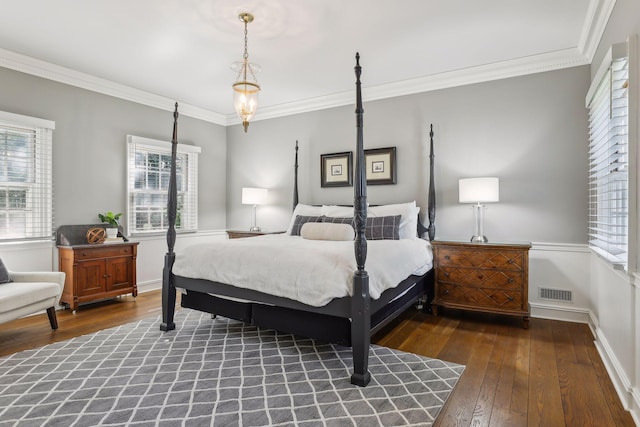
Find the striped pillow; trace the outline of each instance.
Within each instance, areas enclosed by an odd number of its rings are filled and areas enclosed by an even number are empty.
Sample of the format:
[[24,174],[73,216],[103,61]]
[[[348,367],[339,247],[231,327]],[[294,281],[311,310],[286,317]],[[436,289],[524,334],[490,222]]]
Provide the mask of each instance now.
[[[399,240],[399,230],[401,215],[394,215],[396,216],[372,217],[368,217],[365,226],[365,236],[367,240]],[[337,223],[342,224],[350,224],[355,230],[355,225],[352,217],[324,217],[323,222]]]

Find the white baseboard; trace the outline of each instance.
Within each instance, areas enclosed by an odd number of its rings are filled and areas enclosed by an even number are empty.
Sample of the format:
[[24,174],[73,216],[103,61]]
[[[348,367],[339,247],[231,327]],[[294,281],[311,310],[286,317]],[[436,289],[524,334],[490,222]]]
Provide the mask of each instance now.
[[622,368],[615,354],[608,343],[607,339],[599,328],[596,331],[596,337],[595,344],[604,365],[625,410],[629,411],[636,425],[640,425],[640,391],[636,388],[632,387],[632,383]]
[[632,394],[633,399],[632,400],[633,406],[629,410],[636,425],[640,427],[640,388],[634,387]]
[[157,290],[162,289],[162,282],[161,278],[156,280],[150,280],[143,282],[139,282],[137,283],[138,293],[142,293]]
[[590,324],[590,313],[587,309],[563,306],[559,306],[550,304],[530,303],[531,311],[531,317],[544,319],[564,321]]

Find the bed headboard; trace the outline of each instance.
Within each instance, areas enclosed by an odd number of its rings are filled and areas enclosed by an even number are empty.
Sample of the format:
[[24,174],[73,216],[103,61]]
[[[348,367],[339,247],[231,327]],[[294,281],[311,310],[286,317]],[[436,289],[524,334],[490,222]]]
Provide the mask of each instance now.
[[[433,124],[431,124],[429,134],[430,139],[429,146],[429,157],[430,167],[429,174],[428,197],[427,218],[429,222],[427,226],[425,226],[418,215],[418,221],[417,232],[418,236],[422,236],[426,232],[431,242],[434,238],[436,229],[435,225],[436,211],[436,203],[434,177],[434,137]],[[293,211],[299,202],[298,181],[298,153],[299,147],[296,139],[295,150],[294,175],[293,198]]]

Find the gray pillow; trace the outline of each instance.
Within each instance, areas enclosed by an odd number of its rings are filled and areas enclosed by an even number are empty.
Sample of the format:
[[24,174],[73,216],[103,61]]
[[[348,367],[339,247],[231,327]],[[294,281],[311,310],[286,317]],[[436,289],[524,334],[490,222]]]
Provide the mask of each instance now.
[[2,261],[2,259],[0,259],[0,284],[12,282],[12,280],[7,269]]
[[396,216],[372,217],[368,217],[366,222],[365,235],[368,240],[399,240],[399,230],[401,215],[394,215]]
[[306,216],[296,215],[291,231],[291,236],[298,236],[301,234],[300,232],[303,225],[308,222],[323,222],[323,216]]

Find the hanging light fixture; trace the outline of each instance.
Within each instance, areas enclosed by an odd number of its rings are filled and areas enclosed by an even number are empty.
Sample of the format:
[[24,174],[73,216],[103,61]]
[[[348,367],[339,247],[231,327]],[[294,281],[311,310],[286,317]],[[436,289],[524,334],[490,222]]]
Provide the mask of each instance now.
[[256,75],[261,69],[259,65],[248,62],[247,37],[247,25],[255,19],[252,14],[245,12],[239,14],[238,18],[244,23],[244,49],[243,60],[235,62],[230,67],[238,73],[235,83],[233,84],[234,106],[236,112],[241,119],[245,133],[248,130],[249,122],[255,113],[258,105],[258,95],[260,88],[257,82]]

